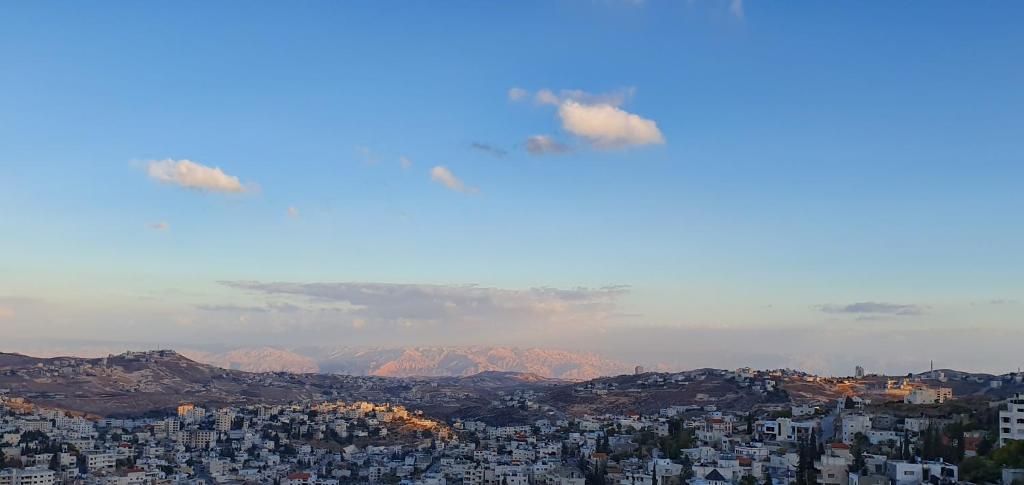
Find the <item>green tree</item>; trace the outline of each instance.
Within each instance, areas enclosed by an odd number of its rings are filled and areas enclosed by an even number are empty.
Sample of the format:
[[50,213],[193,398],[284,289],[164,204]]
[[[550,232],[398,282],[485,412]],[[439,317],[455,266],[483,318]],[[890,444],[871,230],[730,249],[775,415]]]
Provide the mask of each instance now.
[[691,460],[688,454],[683,454],[681,460],[682,468],[681,472],[680,477],[684,482],[688,480],[693,477],[694,473]]
[[982,457],[967,457],[959,465],[959,476],[962,481],[976,483],[999,482],[1001,478],[1001,472],[999,467],[990,460]]
[[1003,446],[993,452],[992,457],[993,462],[998,465],[1010,468],[1020,468],[1024,467],[1024,440],[1011,440],[1006,442]]
[[853,462],[849,468],[850,472],[863,473],[866,471],[866,461],[864,456],[865,452],[870,446],[870,441],[864,434],[857,432],[854,437],[853,443],[851,447],[851,453],[853,457]]

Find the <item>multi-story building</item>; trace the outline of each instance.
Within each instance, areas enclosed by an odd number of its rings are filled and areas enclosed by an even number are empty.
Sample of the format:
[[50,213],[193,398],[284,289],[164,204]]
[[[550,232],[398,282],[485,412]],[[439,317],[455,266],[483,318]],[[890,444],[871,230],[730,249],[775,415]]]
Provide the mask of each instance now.
[[22,469],[13,468],[0,470],[0,485],[54,485],[56,482],[56,475],[54,471],[46,467],[30,467]]
[[935,388],[929,387],[915,387],[904,397],[904,402],[908,404],[941,404],[948,400],[953,399],[952,388],[944,387]]
[[849,474],[848,469],[851,463],[851,459],[847,456],[840,456],[827,454],[822,456],[813,463],[816,471],[816,482],[820,485],[848,485],[849,481]]
[[179,441],[184,444],[194,449],[211,449],[216,442],[216,432],[209,430],[191,430],[189,431],[180,433]]
[[774,420],[759,421],[756,425],[758,434],[766,441],[795,442],[802,441],[806,441],[817,428],[817,421],[795,421],[789,418],[779,418]]
[[235,416],[234,412],[230,409],[222,409],[217,412],[215,428],[219,432],[227,432],[231,429]]
[[851,414],[842,416],[842,442],[848,444],[852,444],[857,433],[865,435],[872,429],[872,421],[871,416],[860,414]]
[[1002,447],[1008,440],[1024,440],[1024,393],[1018,393],[1007,401],[1008,410],[1000,411],[999,436],[999,443]]
[[106,471],[113,471],[116,467],[117,456],[113,453],[97,452],[89,452],[85,454],[87,468],[91,474],[92,473]]

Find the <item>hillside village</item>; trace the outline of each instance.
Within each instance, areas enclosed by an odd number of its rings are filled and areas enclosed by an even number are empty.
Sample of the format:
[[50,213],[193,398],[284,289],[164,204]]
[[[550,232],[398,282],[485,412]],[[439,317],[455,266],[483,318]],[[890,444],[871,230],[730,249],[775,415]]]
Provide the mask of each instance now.
[[[638,373],[575,383],[555,382],[501,374],[377,383],[361,380],[351,393],[402,390],[380,400],[340,399],[318,389],[290,402],[254,398],[195,400],[188,393],[201,396],[211,388],[188,380],[173,407],[130,415],[104,416],[58,406],[61,398],[23,385],[0,388],[0,484],[212,484],[216,483],[333,484],[366,483],[512,485],[540,484],[839,485],[899,485],[971,483],[1019,484],[1024,478],[1024,375],[981,376],[944,370],[897,378],[865,374],[861,368],[850,378],[819,377],[795,370],[705,369],[676,373]],[[151,381],[133,375],[169,375],[193,368],[173,353],[157,351],[121,354],[96,362],[70,358],[41,361],[8,357],[0,371],[7,384],[107,375],[115,387],[108,394],[154,392]],[[269,386],[292,382],[286,375],[237,373],[230,382],[251,381]],[[218,381],[225,371],[202,366],[188,371]]]

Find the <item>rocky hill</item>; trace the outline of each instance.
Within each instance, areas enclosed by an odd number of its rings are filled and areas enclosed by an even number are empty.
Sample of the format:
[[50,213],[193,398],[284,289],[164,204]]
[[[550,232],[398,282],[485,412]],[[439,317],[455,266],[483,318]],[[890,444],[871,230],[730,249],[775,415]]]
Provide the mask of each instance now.
[[[491,371],[470,376],[402,378],[311,373],[251,372],[223,368],[194,361],[172,350],[141,351],[96,358],[64,357],[41,358],[9,353],[0,353],[0,395],[25,398],[34,404],[101,416],[137,416],[149,413],[165,414],[186,401],[211,407],[259,403],[286,403],[310,400],[363,400],[399,403],[431,410],[436,416],[445,417],[456,415],[466,406],[485,406],[501,392],[511,388],[544,389],[566,384],[562,381],[525,373]],[[248,355],[265,355],[273,359],[275,352]]]
[[52,358],[38,358],[15,354],[0,353],[0,388],[14,396],[24,397],[37,404],[99,415],[137,415],[152,411],[165,411],[187,401],[200,402],[211,405],[241,404],[255,402],[284,402],[315,398],[323,393],[323,389],[287,379],[275,379],[273,374],[258,374],[229,370],[193,361],[173,351],[163,350],[146,352],[131,352],[99,358],[58,357]]
[[240,348],[218,353],[187,350],[182,353],[198,361],[226,368],[255,372],[280,371],[304,373],[311,372],[365,376],[409,377],[414,376],[469,376],[488,371],[529,373],[548,378],[572,380],[582,380],[625,373],[628,365],[592,354],[555,349],[500,347],[451,347],[445,346],[423,347],[314,347],[308,346],[288,349],[268,347]]

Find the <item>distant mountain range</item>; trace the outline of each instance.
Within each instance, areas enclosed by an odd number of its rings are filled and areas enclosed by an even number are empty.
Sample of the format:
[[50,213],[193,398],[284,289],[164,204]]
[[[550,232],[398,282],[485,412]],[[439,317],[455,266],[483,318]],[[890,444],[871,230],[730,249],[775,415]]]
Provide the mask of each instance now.
[[[765,393],[754,389],[753,381],[738,379],[735,372],[711,368],[671,373],[620,373],[616,364],[593,356],[557,350],[492,347],[421,347],[396,349],[252,348],[200,355],[207,360],[221,360],[215,365],[199,362],[169,349],[84,357],[37,357],[0,352],[0,387],[6,395],[25,398],[38,405],[67,409],[99,416],[137,416],[149,413],[165,414],[184,401],[215,407],[244,404],[326,400],[389,402],[412,406],[438,419],[468,418],[502,422],[530,423],[549,411],[573,415],[633,412],[653,413],[669,405],[703,403],[710,395],[719,409],[749,409],[760,404],[828,402],[848,394],[874,396],[886,388],[888,376],[871,375],[857,380],[816,379],[797,371],[779,371],[769,375],[783,393]],[[1024,388],[1014,373],[997,376],[945,370],[914,375],[926,383],[951,387],[958,398],[972,396],[1001,399]],[[533,391],[537,409],[493,405],[495,400],[517,389]],[[543,373],[577,377],[584,372],[618,374],[579,382],[549,378]],[[316,372],[292,373],[270,368],[291,366]],[[250,365],[265,371],[252,373],[239,368]],[[498,370],[502,367],[525,370]]]
[[238,348],[222,352],[183,350],[182,354],[197,361],[225,368],[255,372],[273,372],[320,373],[398,377],[425,376],[468,376],[488,371],[529,373],[544,377],[571,380],[584,380],[629,372],[626,364],[588,353],[554,349],[476,346],[466,347],[435,346],[429,347],[318,347],[308,346],[295,348],[257,347]]

